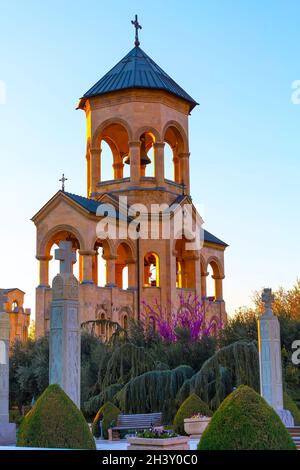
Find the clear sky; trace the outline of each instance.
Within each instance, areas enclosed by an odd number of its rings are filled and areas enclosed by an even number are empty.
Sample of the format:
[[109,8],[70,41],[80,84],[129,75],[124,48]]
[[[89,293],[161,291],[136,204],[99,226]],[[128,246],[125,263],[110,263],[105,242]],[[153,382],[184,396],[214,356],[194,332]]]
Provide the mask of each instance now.
[[205,228],[231,245],[226,252],[226,276],[224,291],[228,312],[232,314],[238,306],[250,304],[252,292],[263,287],[291,286],[299,275],[300,259],[299,239],[300,107],[291,102],[292,82],[300,78],[299,54],[300,34],[299,26],[300,4],[297,0],[232,1],[228,0],[145,1],[57,0],[0,0],[0,86],[1,230],[0,287],[20,287],[27,292],[27,306],[34,308],[34,291],[38,281],[38,266],[35,260],[35,228],[30,219],[59,188],[58,180],[64,170],[68,178],[67,191],[86,195],[85,138],[85,117],[83,112],[75,110],[77,99],[111,68],[133,47],[134,31],[130,21],[137,12],[143,28],[140,34],[142,48],[194,98],[200,103],[190,117],[191,187],[194,201],[204,205]]

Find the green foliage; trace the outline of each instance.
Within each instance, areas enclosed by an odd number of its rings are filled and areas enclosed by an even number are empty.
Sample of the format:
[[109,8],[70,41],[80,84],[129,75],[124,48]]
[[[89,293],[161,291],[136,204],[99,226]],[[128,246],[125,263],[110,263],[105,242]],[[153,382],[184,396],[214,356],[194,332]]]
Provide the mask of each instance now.
[[163,431],[155,430],[145,430],[141,432],[139,432],[137,433],[137,437],[143,438],[158,439],[167,439],[171,438],[178,437],[178,434],[174,432],[162,430]]
[[217,351],[212,357],[205,362],[199,372],[194,375],[187,383],[185,383],[179,392],[177,398],[179,404],[192,392],[196,393],[213,410],[217,409],[220,404],[229,393],[236,387],[242,384],[246,384],[257,390],[259,389],[259,371],[258,367],[259,361],[256,343],[249,343],[245,341],[238,341]]
[[100,422],[102,419],[102,424],[103,436],[106,440],[108,437],[108,429],[115,424],[119,414],[120,414],[120,410],[111,402],[107,402],[100,408],[94,419],[92,426],[92,432],[95,437],[100,437]]
[[130,380],[118,394],[118,398],[120,407],[124,413],[140,413],[163,412],[163,421],[167,423],[172,421],[176,411],[176,405],[175,401],[177,392],[184,382],[184,381],[192,376],[194,371],[191,367],[182,365],[173,370],[151,371],[143,374]]
[[267,403],[261,396],[248,386],[242,385],[225,399],[213,416],[198,445],[198,450],[296,450],[295,445],[290,435],[277,414]]
[[121,384],[112,384],[106,388],[99,394],[90,398],[85,404],[84,407],[85,412],[90,416],[95,414],[106,402],[113,402],[116,395],[121,389],[122,391],[123,385]]
[[290,396],[285,392],[284,393],[283,397],[284,399],[284,407],[285,409],[290,411],[294,419],[294,422],[295,426],[300,426],[300,411],[296,404]]
[[125,343],[115,348],[110,358],[106,364],[102,363],[102,367],[105,366],[106,370],[102,382],[102,387],[105,388],[111,384],[120,383],[122,384],[127,382],[132,378],[142,374],[155,368],[155,361],[151,353],[143,347],[139,347],[129,343]]
[[181,405],[176,414],[174,420],[174,429],[178,434],[183,435],[185,434],[184,427],[184,419],[189,418],[196,414],[201,414],[205,416],[211,416],[212,413],[207,404],[202,401],[195,393],[192,393]]
[[81,412],[72,401],[58,385],[50,385],[40,397],[30,412],[25,417],[20,426],[18,433],[17,445],[28,447],[55,448],[86,449],[95,449],[95,443],[88,426]]

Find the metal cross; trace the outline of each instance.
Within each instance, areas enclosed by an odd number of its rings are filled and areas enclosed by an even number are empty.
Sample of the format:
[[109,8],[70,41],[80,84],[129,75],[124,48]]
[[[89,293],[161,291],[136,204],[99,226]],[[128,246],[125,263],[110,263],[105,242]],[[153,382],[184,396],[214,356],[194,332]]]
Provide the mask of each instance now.
[[65,183],[68,179],[69,178],[65,178],[65,176],[63,172],[62,177],[59,181],[60,182],[62,182],[62,192],[65,192]]
[[8,301],[8,297],[4,290],[1,290],[0,293],[0,312],[4,312],[5,310],[5,305]]
[[73,273],[73,269],[72,267],[73,265],[76,261],[76,254],[72,249],[72,242],[68,241],[60,241],[59,245],[59,249],[55,249],[55,259],[60,261],[60,274],[69,274]]
[[135,15],[135,20],[133,20],[130,22],[134,25],[135,29],[135,41],[134,43],[137,48],[140,44],[138,34],[138,30],[141,29],[142,29],[142,27],[139,23],[138,21],[138,17],[139,16]]

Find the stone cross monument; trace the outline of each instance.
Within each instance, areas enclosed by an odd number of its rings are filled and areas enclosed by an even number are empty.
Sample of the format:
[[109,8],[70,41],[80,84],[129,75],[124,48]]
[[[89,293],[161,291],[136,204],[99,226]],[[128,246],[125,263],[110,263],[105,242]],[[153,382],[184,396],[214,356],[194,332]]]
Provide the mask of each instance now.
[[7,302],[7,296],[4,291],[0,291],[0,445],[12,445],[16,443],[16,425],[13,423],[9,423],[9,345],[10,323],[9,314],[5,310],[5,305]]
[[49,369],[49,380],[50,384],[59,384],[76,405],[80,408],[80,327],[79,312],[78,289],[78,282],[73,273],[73,265],[76,261],[76,255],[72,250],[72,243],[68,241],[61,241],[59,244],[59,249],[55,250],[55,259],[60,260],[60,273],[53,279],[52,288],[52,298],[50,322],[50,346]]
[[282,371],[281,354],[280,325],[278,319],[273,313],[272,308],[274,297],[271,289],[268,288],[263,290],[262,296],[262,300],[265,306],[265,311],[258,321],[259,356],[260,376],[260,386],[261,394],[265,399],[275,410],[279,415],[286,426],[293,426],[293,418],[289,411],[283,409],[283,394]]

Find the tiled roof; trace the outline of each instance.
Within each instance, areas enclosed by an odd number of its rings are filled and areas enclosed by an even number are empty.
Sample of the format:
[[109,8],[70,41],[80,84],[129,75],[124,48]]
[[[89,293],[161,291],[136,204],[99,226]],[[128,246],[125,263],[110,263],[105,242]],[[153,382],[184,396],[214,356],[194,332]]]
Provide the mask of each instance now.
[[104,94],[115,91],[134,88],[153,89],[164,90],[177,96],[189,102],[191,111],[198,103],[187,93],[165,72],[139,47],[134,47],[128,54],[107,73],[92,87],[84,94],[83,99]]
[[[64,194],[77,203],[92,214],[96,214],[98,206],[99,206],[99,202],[92,199],[66,192]],[[227,247],[228,245],[224,242],[206,230],[204,230],[204,241]],[[181,195],[178,199],[183,197]]]

